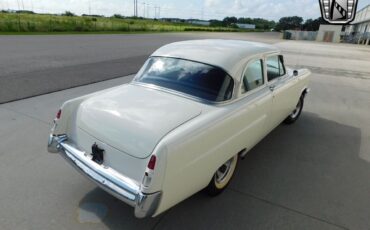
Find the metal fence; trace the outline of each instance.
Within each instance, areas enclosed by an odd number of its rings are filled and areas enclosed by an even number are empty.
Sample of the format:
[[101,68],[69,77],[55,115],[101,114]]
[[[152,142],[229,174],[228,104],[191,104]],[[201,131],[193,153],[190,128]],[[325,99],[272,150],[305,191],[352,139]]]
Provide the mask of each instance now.
[[288,31],[284,31],[283,35],[283,39],[294,40],[308,40],[312,41],[316,40],[316,39],[318,32],[314,31],[304,31],[286,30]]

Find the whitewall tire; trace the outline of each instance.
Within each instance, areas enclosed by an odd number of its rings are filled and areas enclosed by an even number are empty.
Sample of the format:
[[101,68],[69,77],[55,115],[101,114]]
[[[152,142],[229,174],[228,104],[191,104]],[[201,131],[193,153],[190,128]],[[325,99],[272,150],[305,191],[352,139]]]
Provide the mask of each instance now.
[[235,156],[231,158],[221,166],[219,167],[213,176],[212,179],[206,189],[207,193],[211,196],[215,196],[221,193],[229,184],[233,176],[238,163],[238,155],[235,155]]

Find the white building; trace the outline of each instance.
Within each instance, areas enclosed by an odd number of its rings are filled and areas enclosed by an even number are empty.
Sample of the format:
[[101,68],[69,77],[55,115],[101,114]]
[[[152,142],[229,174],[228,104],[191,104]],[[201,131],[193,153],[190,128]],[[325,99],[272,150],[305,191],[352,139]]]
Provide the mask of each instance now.
[[199,25],[208,26],[210,25],[210,22],[209,21],[199,20],[188,20],[188,23]]
[[316,41],[325,42],[331,42],[338,43],[340,42],[340,38],[343,26],[339,25],[329,25],[321,24],[319,28],[319,30],[317,34]]
[[352,38],[354,42],[359,43],[366,44],[370,44],[370,4],[368,5],[357,12],[354,21],[349,24],[351,25],[346,26],[345,33],[346,35],[351,37]]
[[245,29],[254,29],[257,27],[253,24],[247,24],[237,23],[236,26],[237,24],[238,28]]

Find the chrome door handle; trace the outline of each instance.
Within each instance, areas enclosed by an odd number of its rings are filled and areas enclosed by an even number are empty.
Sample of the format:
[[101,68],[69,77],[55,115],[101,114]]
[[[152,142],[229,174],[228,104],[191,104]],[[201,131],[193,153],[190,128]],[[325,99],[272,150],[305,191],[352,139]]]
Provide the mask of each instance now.
[[270,85],[269,88],[271,91],[274,91],[276,86],[274,85]]

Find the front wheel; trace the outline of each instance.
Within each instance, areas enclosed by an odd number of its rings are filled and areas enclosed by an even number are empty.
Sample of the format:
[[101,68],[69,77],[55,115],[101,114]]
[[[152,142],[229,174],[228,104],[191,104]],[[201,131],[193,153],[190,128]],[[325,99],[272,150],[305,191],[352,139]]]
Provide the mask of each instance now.
[[304,98],[305,97],[301,96],[298,103],[293,111],[284,121],[285,124],[291,124],[295,122],[299,117],[302,111],[304,103]]
[[215,173],[212,179],[206,189],[206,191],[210,196],[214,196],[218,195],[227,187],[231,180],[234,174],[238,161],[238,155],[236,155],[230,159],[226,162],[220,167],[218,169]]

